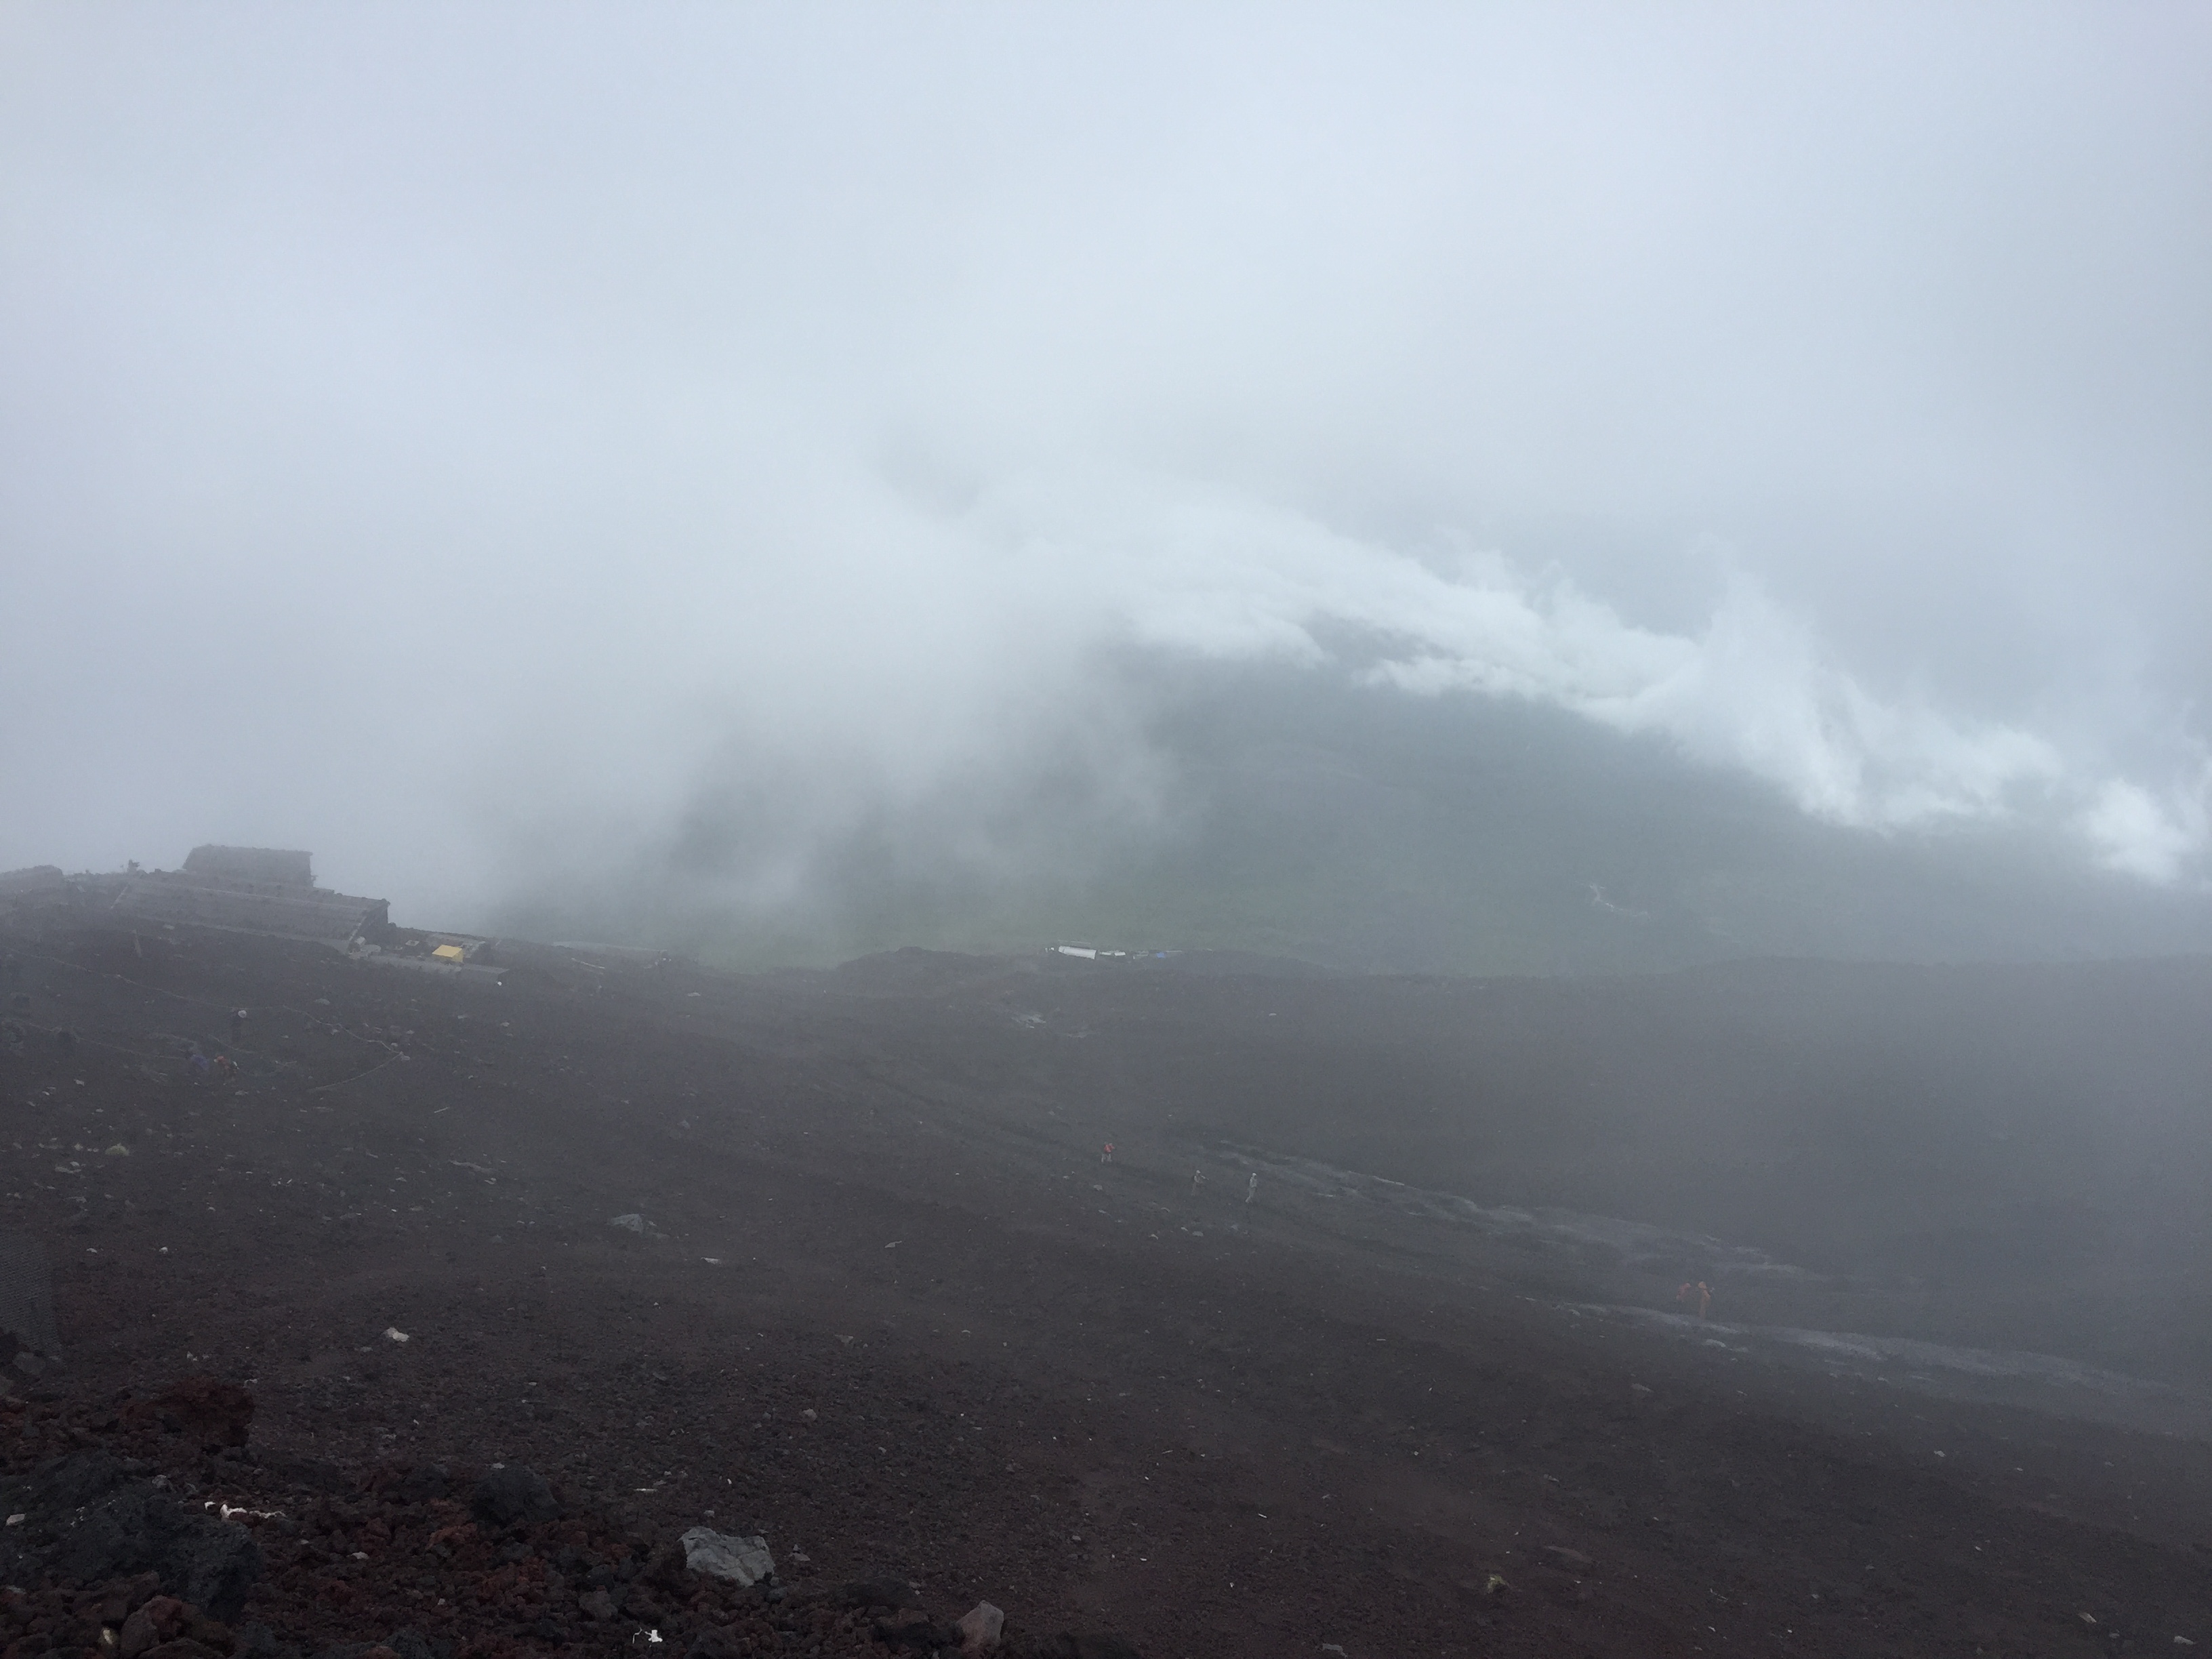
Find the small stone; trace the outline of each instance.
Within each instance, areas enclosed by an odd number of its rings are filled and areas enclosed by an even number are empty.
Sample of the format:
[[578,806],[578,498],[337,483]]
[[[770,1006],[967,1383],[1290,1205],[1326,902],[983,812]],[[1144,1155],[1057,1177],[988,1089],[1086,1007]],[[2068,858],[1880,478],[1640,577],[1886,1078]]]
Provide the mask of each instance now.
[[686,1565],[694,1572],[735,1582],[742,1588],[774,1578],[776,1567],[763,1536],[725,1534],[698,1526],[684,1533],[680,1540]]
[[118,1414],[126,1422],[155,1424],[167,1431],[184,1434],[203,1447],[246,1446],[256,1405],[252,1395],[240,1386],[205,1376],[183,1379],[150,1399],[128,1402]]
[[977,1655],[989,1652],[999,1647],[1006,1616],[1001,1609],[988,1601],[982,1601],[956,1622],[956,1627],[961,1634],[963,1654]]
[[126,1618],[118,1636],[118,1650],[122,1659],[138,1659],[175,1634],[182,1620],[184,1604],[175,1597],[156,1595]]
[[544,1479],[526,1466],[510,1465],[493,1470],[478,1483],[471,1498],[471,1513],[478,1522],[495,1528],[557,1519],[562,1509]]
[[219,1652],[228,1653],[234,1645],[233,1634],[228,1626],[187,1604],[182,1634]]

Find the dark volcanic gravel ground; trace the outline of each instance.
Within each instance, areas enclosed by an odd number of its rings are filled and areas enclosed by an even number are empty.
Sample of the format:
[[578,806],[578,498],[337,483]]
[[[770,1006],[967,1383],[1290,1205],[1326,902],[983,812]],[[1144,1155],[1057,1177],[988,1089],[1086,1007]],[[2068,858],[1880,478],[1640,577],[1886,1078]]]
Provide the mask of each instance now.
[[[870,1650],[882,1612],[837,1607],[848,1580],[906,1580],[938,1626],[988,1598],[1023,1643],[1113,1630],[1147,1656],[1800,1653],[2112,1654],[2212,1640],[2203,1443],[1747,1362],[1571,1315],[1537,1268],[1447,1250],[1267,1188],[1250,1206],[1219,1132],[1272,1133],[1258,1106],[1233,1125],[1196,1125],[1146,1068],[1162,1049],[1211,1031],[1212,1064],[1302,1099],[1276,1051],[1247,1036],[1284,994],[1264,981],[1156,981],[1149,1004],[1026,964],[898,959],[836,975],[739,980],[686,969],[602,973],[526,951],[501,983],[359,964],[317,950],[224,937],[159,942],[60,932],[15,937],[27,1046],[0,1059],[1,1228],[45,1249],[66,1364],[22,1384],[3,1427],[11,1479],[91,1444],[141,1457],[184,1498],[283,1512],[255,1523],[270,1571],[229,1625],[313,1653],[411,1630],[428,1642],[627,1651],[647,1627],[794,1653]],[[695,1524],[768,1536],[790,1595],[774,1607],[672,1569],[667,1547]],[[247,1447],[214,1455],[142,1403],[195,1375],[239,1383],[257,1402]],[[468,1492],[491,1464],[529,1465],[559,1486],[567,1517],[514,1534],[469,1522]],[[180,1043],[227,1044],[226,1011],[250,1008],[236,1079],[189,1080]],[[646,1591],[596,1619],[580,1599],[627,1563]],[[1328,1051],[1328,990],[1304,988],[1300,1040]],[[49,1646],[96,1629],[95,1607],[46,1613]],[[1293,1113],[1270,1144],[1315,1152]]]

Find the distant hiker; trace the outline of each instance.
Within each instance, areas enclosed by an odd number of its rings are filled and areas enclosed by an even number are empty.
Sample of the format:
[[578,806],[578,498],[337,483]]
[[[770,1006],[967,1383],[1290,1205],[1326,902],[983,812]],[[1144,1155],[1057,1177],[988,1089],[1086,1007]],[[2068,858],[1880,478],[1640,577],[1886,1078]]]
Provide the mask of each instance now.
[[1101,1164],[1111,1164],[1114,1160],[1115,1146],[1109,1141],[1103,1144],[1101,1157]]
[[211,1063],[206,1055],[196,1048],[192,1051],[185,1062],[188,1073],[195,1083],[205,1080],[211,1069]]
[[1678,1289],[1677,1302],[1686,1304],[1694,1297],[1698,1302],[1699,1318],[1710,1318],[1712,1295],[1709,1285],[1703,1280],[1692,1284],[1686,1283]]
[[235,1076],[238,1068],[228,1054],[216,1055],[212,1064],[213,1072],[217,1078],[227,1080]]
[[1202,1169],[1194,1169],[1192,1179],[1192,1196],[1196,1196],[1206,1178]]
[[1248,1206],[1252,1203],[1256,1195],[1258,1177],[1256,1170],[1250,1173],[1248,1182],[1248,1187],[1245,1201]]
[[247,1015],[247,1010],[244,1008],[236,1008],[229,1014],[231,1043],[234,1046],[240,1045],[243,1025]]

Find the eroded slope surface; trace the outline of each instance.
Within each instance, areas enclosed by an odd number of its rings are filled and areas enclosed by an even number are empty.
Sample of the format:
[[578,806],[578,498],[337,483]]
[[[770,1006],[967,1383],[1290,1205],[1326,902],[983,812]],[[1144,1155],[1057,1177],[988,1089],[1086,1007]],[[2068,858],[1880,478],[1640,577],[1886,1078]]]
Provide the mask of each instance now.
[[[1957,1097],[1972,1047],[1905,1051],[1878,1031],[1886,990],[1854,981],[1874,1054],[1838,1074],[1849,1018],[1813,1030],[1759,986],[1692,976],[1616,988],[1198,976],[903,955],[829,975],[749,978],[532,960],[500,981],[403,973],[240,938],[146,941],[15,936],[26,1046],[0,1060],[9,1174],[0,1226],[47,1253],[63,1364],[27,1383],[75,1434],[190,1374],[234,1382],[257,1402],[249,1444],[228,1460],[155,1437],[141,1453],[221,1502],[338,1505],[324,1577],[365,1585],[307,1607],[283,1562],[238,1614],[311,1652],[338,1640],[469,1640],[473,1620],[529,1649],[627,1647],[641,1621],[592,1617],[577,1562],[634,1540],[643,1559],[695,1524],[766,1535],[798,1588],[900,1577],[939,1624],[988,1598],[1027,1633],[1118,1630],[1146,1655],[1801,1652],[2106,1652],[2211,1639],[2203,1516],[2209,1467],[2186,1387],[2199,1330],[2152,1331],[2120,1283],[2100,1315],[2097,1265],[2155,1250],[2178,1328],[2200,1286],[2187,1227],[2075,1216],[2039,1267],[1998,1248],[2083,1128],[2045,1099],[2007,1127],[1989,1091],[1916,1119],[1911,1103]],[[422,1524],[368,1528],[391,1483],[436,1467],[459,1489],[496,1462],[543,1470],[587,1538],[522,1540],[562,1582],[505,1612],[452,1595]],[[2148,1416],[2048,1394],[1917,1387],[1909,1346],[1895,1373],[1745,1331],[1799,1331],[2046,1356],[2153,1389]],[[2170,1044],[2130,1076],[2149,1103],[2103,1126],[2090,1206],[2132,1169],[2152,1209],[2196,1154],[2154,1079],[2191,1061]],[[1391,1182],[1531,1224],[1478,1225],[1382,1197]],[[1686,1277],[1717,1285],[1713,1321],[1686,1326],[1674,1293]],[[239,1075],[197,1077],[182,1058],[191,1041],[234,1054]]]

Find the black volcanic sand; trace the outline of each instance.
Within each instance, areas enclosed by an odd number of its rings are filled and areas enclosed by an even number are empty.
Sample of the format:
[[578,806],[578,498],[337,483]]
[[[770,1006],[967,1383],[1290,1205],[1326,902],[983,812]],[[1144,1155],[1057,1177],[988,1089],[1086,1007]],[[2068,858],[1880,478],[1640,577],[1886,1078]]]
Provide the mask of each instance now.
[[[877,1651],[875,1615],[834,1605],[846,1580],[907,1579],[938,1626],[988,1598],[1035,1652],[1065,1632],[1120,1632],[1144,1655],[1689,1654],[2108,1654],[2212,1643],[2212,1457],[2203,1439],[2048,1407],[1948,1399],[1915,1382],[1763,1358],[1729,1321],[2040,1351],[2187,1389],[2206,1362],[2207,971],[2201,963],[2010,971],[1752,967],[1602,984],[1315,979],[901,953],[832,974],[736,978],[684,968],[594,970],[559,952],[507,949],[504,983],[396,969],[246,938],[14,933],[27,1044],[0,1057],[8,1171],[0,1228],[44,1245],[65,1364],[17,1387],[3,1441],[11,1479],[94,1445],[139,1458],[184,1498],[284,1511],[255,1524],[270,1569],[228,1625],[312,1653],[410,1631],[483,1652],[633,1650],[650,1614],[678,1654],[704,1629],[733,1651]],[[1716,1278],[1715,1337],[1594,1316],[1581,1303],[1675,1310],[1674,1277],[1719,1273],[1703,1245],[1636,1262],[1511,1247],[1268,1176],[1244,1205],[1248,1168],[1297,1158],[1500,1204],[1551,1205],[1714,1236],[1805,1272]],[[768,1535],[789,1593],[774,1609],[670,1569],[668,1546],[693,1524]],[[566,1507],[537,1530],[461,1532],[471,1482],[495,1462],[542,1471]],[[221,1452],[157,1400],[187,1376],[238,1383],[256,1403],[247,1446]],[[190,1080],[184,1044],[223,1045],[237,1005],[250,1008],[235,1079]],[[594,1567],[628,1562],[641,1600],[599,1620],[579,1605]],[[92,1629],[94,1604],[52,1585],[40,1651]]]

